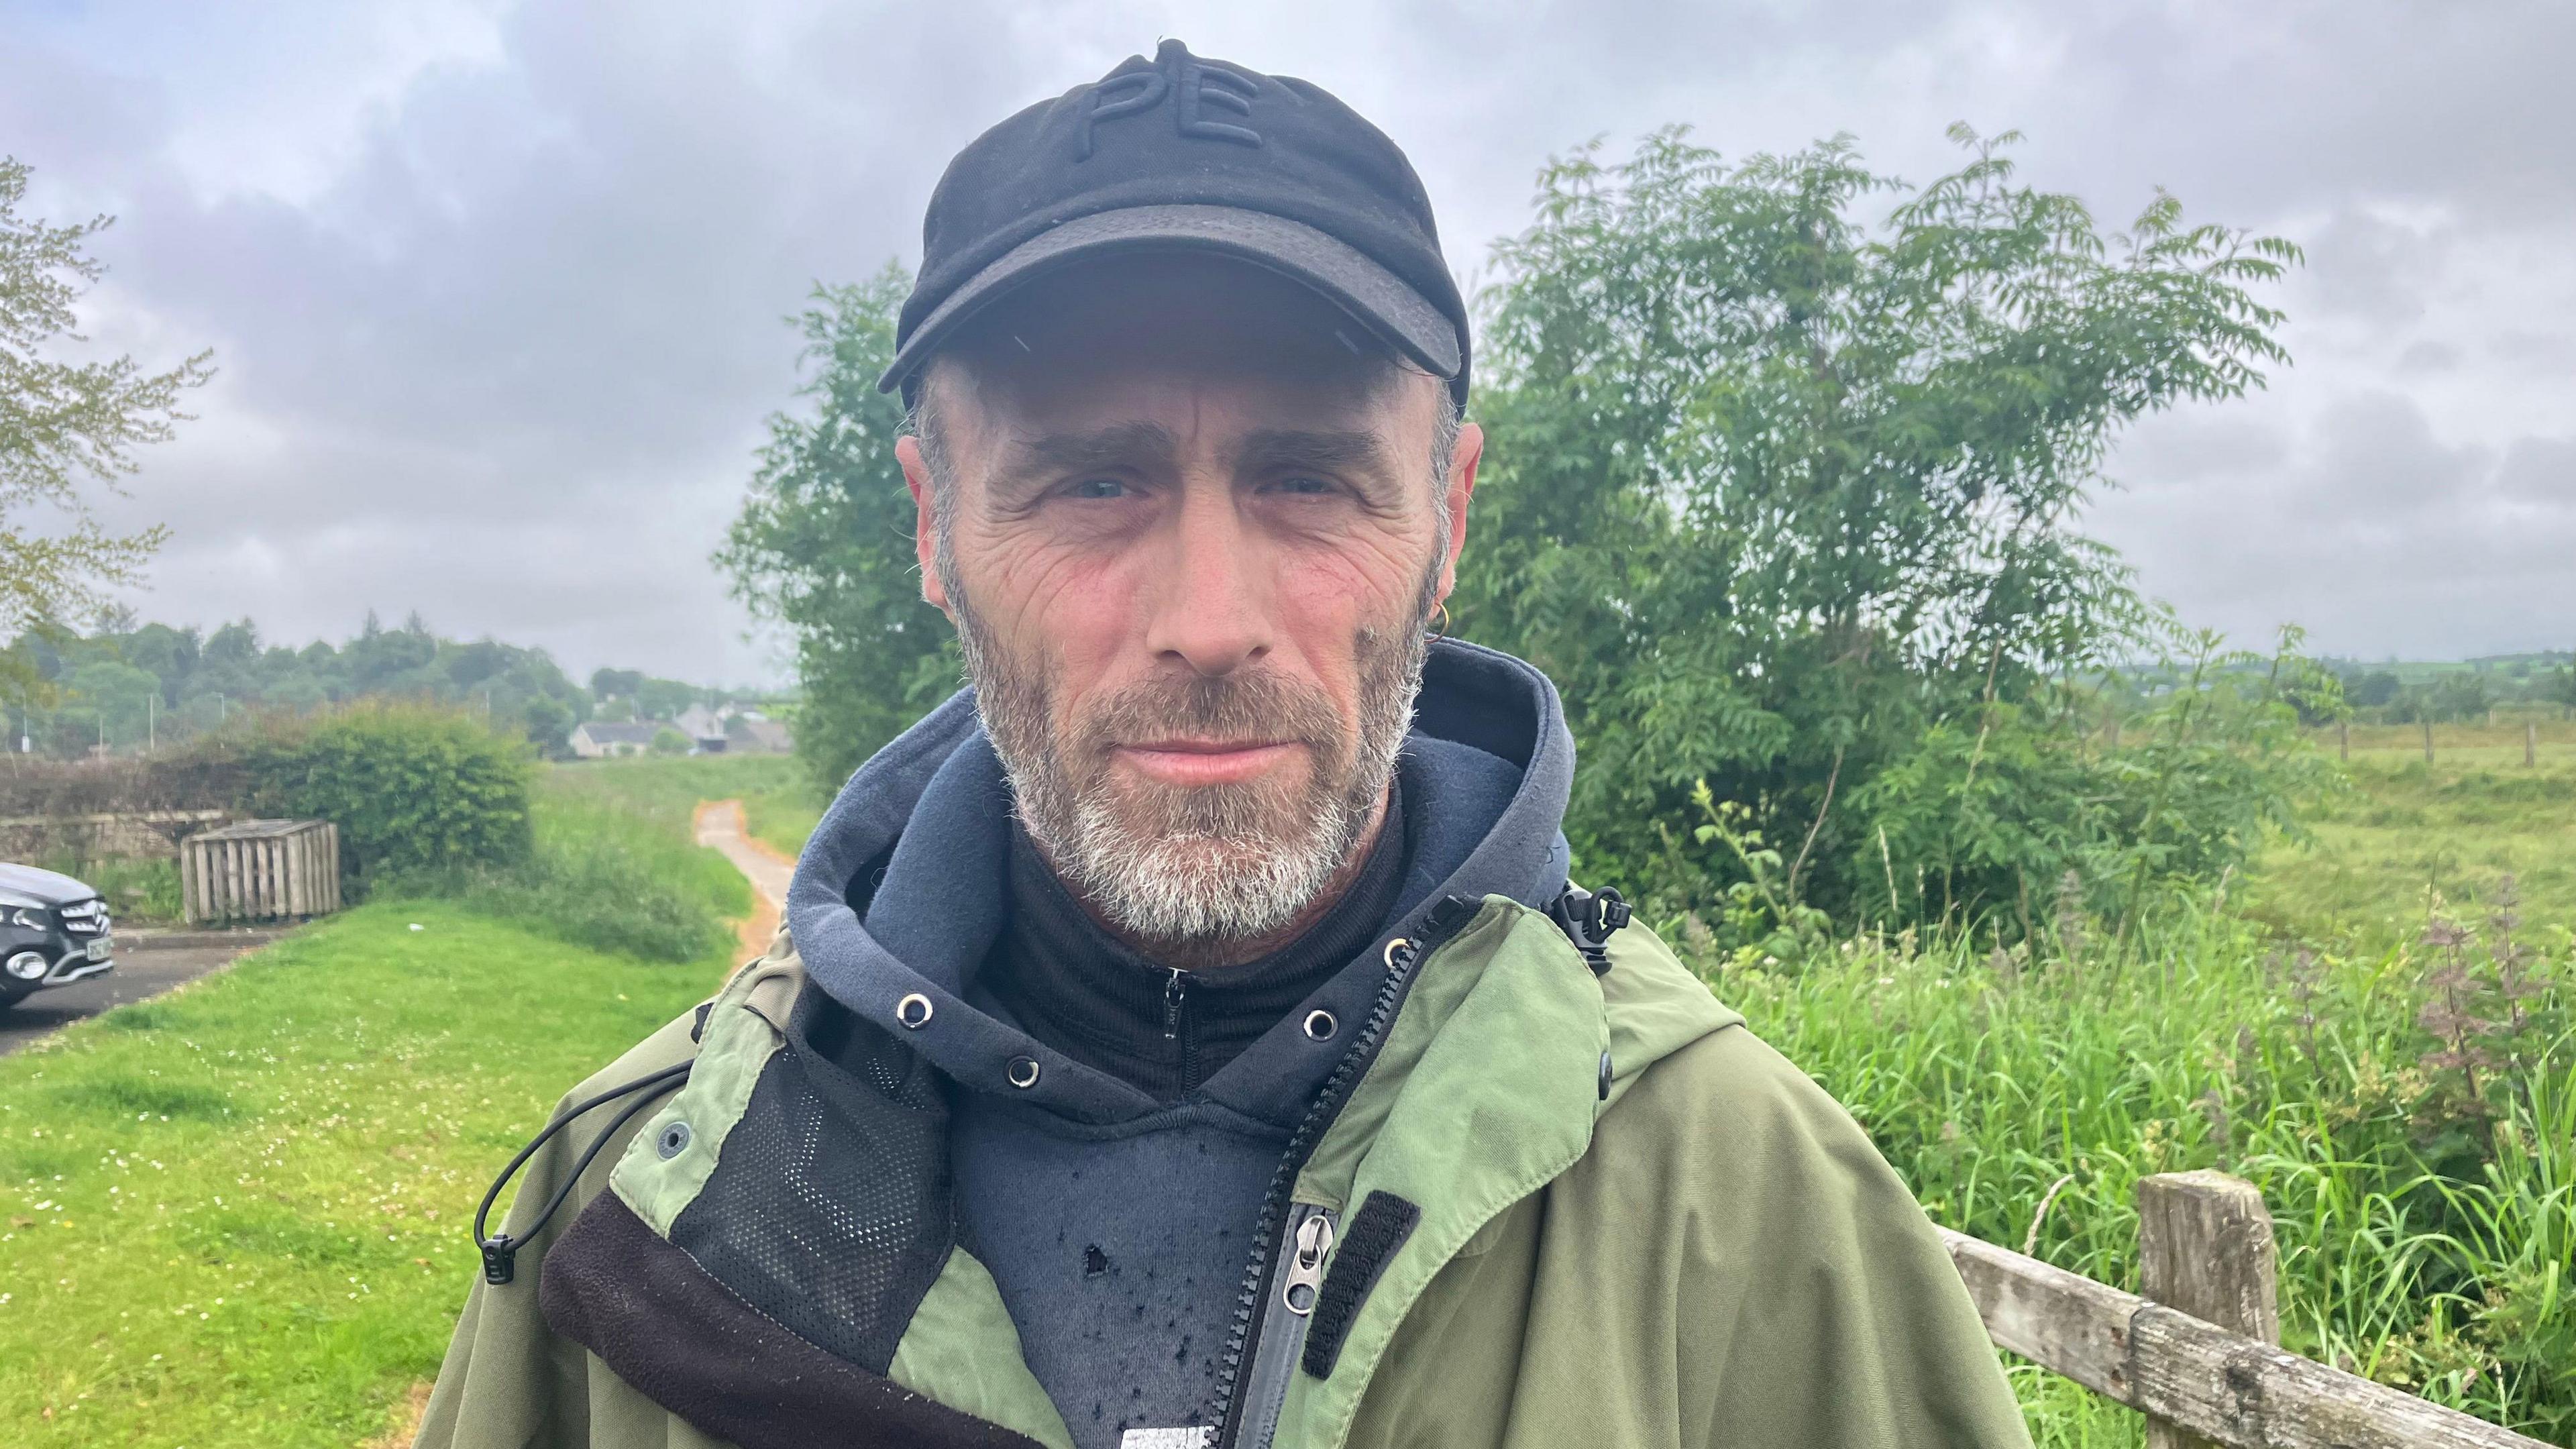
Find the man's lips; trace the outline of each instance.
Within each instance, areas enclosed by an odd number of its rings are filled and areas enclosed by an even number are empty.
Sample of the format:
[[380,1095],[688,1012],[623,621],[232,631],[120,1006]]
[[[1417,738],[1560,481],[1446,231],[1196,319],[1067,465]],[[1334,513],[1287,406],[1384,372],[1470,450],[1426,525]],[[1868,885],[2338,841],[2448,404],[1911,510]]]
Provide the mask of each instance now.
[[1113,746],[1112,755],[1158,782],[1180,786],[1203,786],[1242,782],[1278,766],[1302,746],[1295,742],[1261,742],[1170,739]]

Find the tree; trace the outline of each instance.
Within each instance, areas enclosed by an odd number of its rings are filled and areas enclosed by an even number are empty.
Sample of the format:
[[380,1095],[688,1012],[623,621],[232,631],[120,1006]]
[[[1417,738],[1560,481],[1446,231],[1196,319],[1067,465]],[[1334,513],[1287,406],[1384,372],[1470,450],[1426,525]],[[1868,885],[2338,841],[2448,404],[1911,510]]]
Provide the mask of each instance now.
[[[105,601],[103,589],[133,580],[166,534],[159,526],[120,536],[102,527],[91,509],[91,487],[114,491],[137,467],[135,449],[168,439],[186,415],[178,407],[181,395],[212,377],[211,352],[201,352],[165,372],[147,373],[129,356],[109,361],[69,362],[50,355],[60,342],[79,342],[74,304],[104,270],[84,249],[113,219],[103,216],[65,227],[17,215],[30,170],[13,158],[0,157],[0,636],[13,638],[96,611]],[[0,654],[0,691],[26,699],[39,686],[21,654]]]
[[632,699],[641,688],[645,677],[641,670],[625,670],[603,667],[594,671],[589,682],[590,692],[602,701],[612,698]]
[[61,682],[68,707],[55,713],[56,748],[79,753],[101,743],[111,748],[138,746],[145,742],[150,726],[152,697],[158,692],[158,679],[140,668],[99,656],[77,666]]
[[528,700],[523,709],[524,729],[528,738],[546,758],[560,759],[570,754],[569,735],[576,723],[573,709],[566,703],[544,695],[539,695]]
[[[2249,293],[2299,259],[2289,242],[2183,223],[2179,204],[2160,194],[2123,234],[2104,235],[2078,200],[2014,183],[2006,135],[1987,141],[1959,128],[1967,164],[1919,189],[1867,170],[1847,139],[1733,165],[1668,130],[1615,164],[1586,149],[1543,172],[1536,224],[1498,248],[1499,281],[1485,293],[1487,464],[1452,612],[1455,632],[1527,656],[1558,681],[1584,758],[1567,827],[1586,878],[1646,889],[1660,908],[1722,907],[1727,886],[1772,870],[1782,893],[1849,913],[1997,908],[2030,867],[1981,869],[1961,838],[1937,828],[1882,834],[1865,811],[1902,778],[1908,825],[1963,817],[1920,791],[1980,792],[1999,832],[2064,845],[2010,860],[2075,859],[2089,823],[2047,818],[2058,789],[1988,796],[2001,735],[2029,746],[2028,779],[2077,768],[2086,723],[2066,681],[2181,640],[2113,554],[2074,527],[2112,437],[2128,421],[2183,399],[2230,399],[2261,383],[2281,318]],[[1733,813],[1718,821],[1692,802],[1701,784]]]
[[633,694],[638,714],[649,719],[674,719],[694,704],[705,691],[684,682],[657,678],[646,678]]
[[803,692],[794,745],[818,785],[835,790],[864,759],[956,688],[962,668],[949,624],[922,599],[913,543],[914,513],[893,449],[905,423],[900,403],[876,390],[875,381],[892,359],[895,318],[910,286],[904,271],[892,264],[867,283],[819,287],[799,318],[807,378],[798,395],[812,400],[811,410],[773,414],[747,499],[714,561],[732,577],[734,594],[758,616],[783,622],[795,637]]

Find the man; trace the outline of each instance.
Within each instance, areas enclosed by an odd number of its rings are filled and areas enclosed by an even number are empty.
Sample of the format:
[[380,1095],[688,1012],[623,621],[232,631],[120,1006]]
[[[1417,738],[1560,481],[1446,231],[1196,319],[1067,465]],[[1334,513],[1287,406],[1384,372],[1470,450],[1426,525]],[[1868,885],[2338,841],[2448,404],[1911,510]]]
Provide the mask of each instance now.
[[1927,1221],[1854,1123],[1716,1002],[1612,895],[1573,889],[1560,827],[1573,751],[1550,683],[1519,660],[1433,637],[1464,540],[1483,437],[1464,421],[1470,331],[1418,180],[1391,142],[1319,88],[1201,59],[1175,43],[997,125],[956,159],[930,203],[922,271],[887,379],[917,410],[900,455],[917,508],[924,595],[958,626],[972,684],[857,772],[803,854],[778,942],[709,1002],[574,1092],[487,1256],[429,1408],[422,1446],[1165,1446],[2018,1445],[2027,1441],[1980,1324]]

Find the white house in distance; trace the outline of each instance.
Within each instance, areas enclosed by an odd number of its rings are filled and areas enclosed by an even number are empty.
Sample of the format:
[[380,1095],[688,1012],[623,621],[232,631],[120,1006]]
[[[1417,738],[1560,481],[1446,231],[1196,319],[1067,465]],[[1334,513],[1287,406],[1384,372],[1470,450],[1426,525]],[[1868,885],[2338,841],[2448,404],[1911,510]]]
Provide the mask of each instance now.
[[729,708],[722,714],[709,710],[704,704],[692,704],[672,722],[672,726],[690,739],[692,753],[713,753],[726,751],[728,743],[725,719],[733,712]]
[[656,734],[672,726],[658,722],[612,722],[592,720],[578,724],[569,737],[570,746],[576,758],[593,759],[648,754]]

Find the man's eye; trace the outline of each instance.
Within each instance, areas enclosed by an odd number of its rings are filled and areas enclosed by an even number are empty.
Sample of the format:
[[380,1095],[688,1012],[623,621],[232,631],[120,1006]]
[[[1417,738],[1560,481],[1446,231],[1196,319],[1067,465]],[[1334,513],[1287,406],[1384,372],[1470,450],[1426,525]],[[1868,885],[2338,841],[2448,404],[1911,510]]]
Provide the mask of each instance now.
[[1113,499],[1125,496],[1128,487],[1120,480],[1107,478],[1085,479],[1073,485],[1068,491],[1069,496],[1080,499]]
[[1275,482],[1269,486],[1274,491],[1303,496],[1322,495],[1333,491],[1333,486],[1329,481],[1311,477],[1288,477]]

